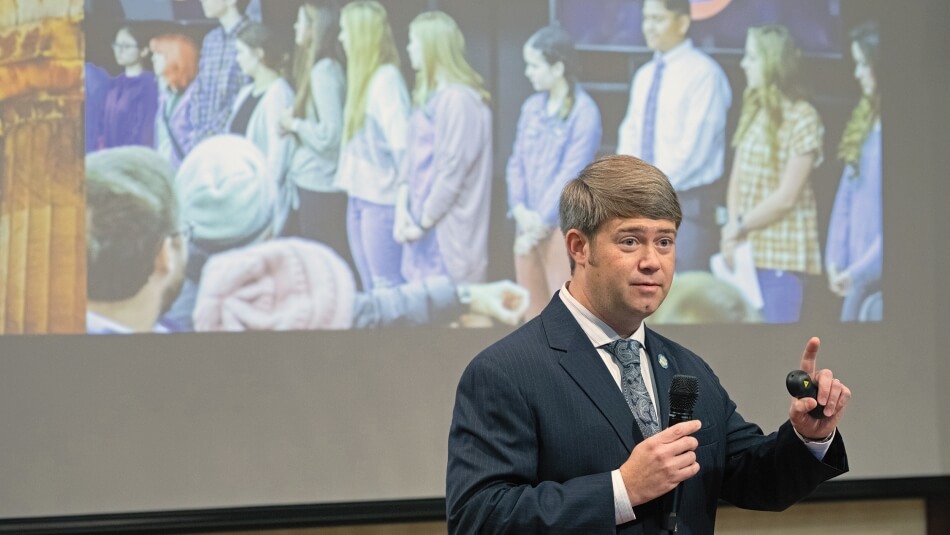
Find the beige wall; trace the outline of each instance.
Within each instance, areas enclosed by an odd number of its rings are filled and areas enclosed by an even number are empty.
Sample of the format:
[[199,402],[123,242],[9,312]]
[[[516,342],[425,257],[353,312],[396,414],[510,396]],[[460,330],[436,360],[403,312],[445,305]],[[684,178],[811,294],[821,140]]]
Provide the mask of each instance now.
[[[717,518],[717,535],[749,535],[766,533],[780,535],[799,535],[803,533],[827,533],[865,535],[923,535],[927,534],[925,504],[922,499],[908,500],[894,500],[810,503],[800,504],[782,513],[747,511],[729,507],[721,508]],[[445,522],[422,523],[263,531],[261,535],[443,535],[446,531]]]

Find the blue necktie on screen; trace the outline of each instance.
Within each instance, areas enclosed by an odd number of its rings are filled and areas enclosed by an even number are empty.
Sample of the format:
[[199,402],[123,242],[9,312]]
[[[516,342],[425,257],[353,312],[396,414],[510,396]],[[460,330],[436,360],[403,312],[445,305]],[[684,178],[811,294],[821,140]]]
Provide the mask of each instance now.
[[657,433],[660,429],[658,418],[641,373],[640,366],[640,352],[641,346],[638,341],[621,339],[612,342],[603,347],[616,357],[622,368],[621,375],[621,388],[627,403],[632,412],[637,423],[645,438]]
[[649,163],[653,164],[655,160],[655,132],[658,96],[665,64],[661,57],[657,57],[655,61],[654,75],[649,90],[644,110],[642,134],[641,139],[641,159]]

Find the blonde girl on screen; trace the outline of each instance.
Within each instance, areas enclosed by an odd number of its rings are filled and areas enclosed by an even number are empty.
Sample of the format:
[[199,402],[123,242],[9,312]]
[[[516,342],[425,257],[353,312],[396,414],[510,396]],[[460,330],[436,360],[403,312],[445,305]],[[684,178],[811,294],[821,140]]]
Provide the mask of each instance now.
[[408,148],[401,175],[394,232],[395,239],[404,244],[402,271],[405,278],[412,281],[435,275],[447,275],[455,282],[479,283],[485,280],[487,266],[492,172],[492,122],[489,94],[480,75],[470,66],[465,56],[464,36],[455,21],[448,15],[438,10],[419,14],[410,25],[407,51],[416,75]]
[[347,193],[348,201],[346,225],[349,245],[364,290],[396,286],[404,281],[401,272],[402,246],[393,239],[398,171],[406,150],[406,140],[410,102],[408,90],[399,70],[399,59],[385,7],[373,0],[358,0],[345,5],[341,14],[339,38],[347,58],[347,88],[343,119],[343,132],[341,154],[335,185]]
[[722,230],[721,250],[728,263],[732,263],[734,250],[742,240],[751,242],[756,271],[764,303],[762,314],[764,321],[772,323],[798,322],[802,303],[804,276],[821,274],[821,261],[818,238],[815,196],[809,177],[822,160],[823,125],[815,108],[803,98],[803,92],[798,83],[798,69],[800,54],[787,28],[778,24],[749,28],[742,65],[748,81],[737,130],[732,144],[735,155],[727,192],[729,220]]

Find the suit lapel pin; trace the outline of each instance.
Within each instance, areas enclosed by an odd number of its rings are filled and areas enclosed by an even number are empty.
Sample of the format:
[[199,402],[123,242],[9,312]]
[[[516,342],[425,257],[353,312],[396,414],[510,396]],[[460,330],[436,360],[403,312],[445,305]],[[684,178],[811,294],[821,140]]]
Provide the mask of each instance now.
[[669,362],[666,356],[662,354],[658,354],[658,361],[661,367],[665,369],[667,369],[669,365]]

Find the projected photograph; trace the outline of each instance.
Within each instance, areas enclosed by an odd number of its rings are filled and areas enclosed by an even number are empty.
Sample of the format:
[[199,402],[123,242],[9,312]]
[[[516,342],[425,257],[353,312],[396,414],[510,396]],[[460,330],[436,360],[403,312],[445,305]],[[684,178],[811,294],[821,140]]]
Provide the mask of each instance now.
[[[833,321],[880,321],[883,317],[880,99],[875,78],[879,39],[876,24],[861,17],[857,1],[823,0],[790,3],[774,0],[692,1],[689,17],[680,17],[660,2],[560,0],[524,30],[517,44],[492,38],[481,14],[495,7],[424,1],[182,0],[63,0],[63,14],[26,27],[17,23],[15,10],[1,15],[0,31],[24,44],[0,61],[0,79],[22,82],[0,88],[2,163],[0,172],[0,331],[7,333],[84,332],[100,334],[343,329],[422,326],[511,327],[533,318],[571,276],[557,211],[560,188],[596,157],[614,153],[637,155],[665,171],[680,196],[684,217],[677,240],[677,274],[669,297],[650,323],[796,323],[810,310]],[[35,42],[20,36],[34,30],[57,37]],[[689,24],[679,35],[670,20]],[[496,59],[523,58],[516,65]]]

